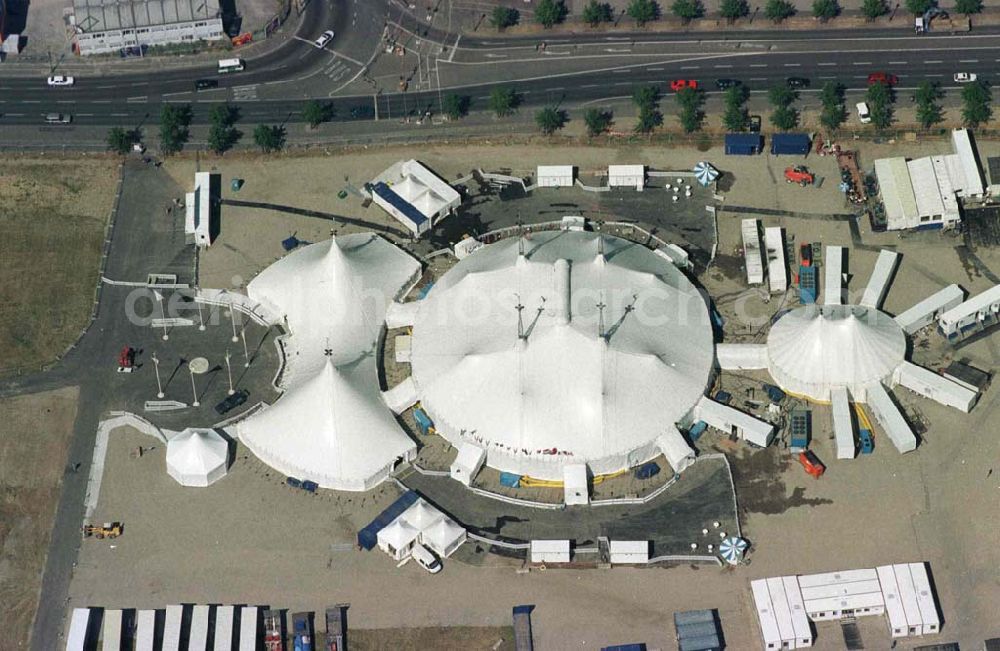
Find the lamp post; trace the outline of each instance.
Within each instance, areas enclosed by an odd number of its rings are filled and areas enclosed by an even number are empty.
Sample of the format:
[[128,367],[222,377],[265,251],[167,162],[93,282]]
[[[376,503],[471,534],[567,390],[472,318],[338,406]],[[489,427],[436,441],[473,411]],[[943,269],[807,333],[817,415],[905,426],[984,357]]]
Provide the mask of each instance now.
[[199,331],[205,331],[206,329],[203,314],[203,310],[202,303],[198,299],[197,292],[198,290],[196,288],[196,293],[194,299],[198,308],[199,316]]
[[231,299],[230,306],[230,310],[232,329],[232,342],[235,343],[239,340],[237,336],[235,320],[235,310],[234,303]]
[[241,328],[241,336],[244,350],[245,360],[245,368],[248,368],[250,365],[246,340],[245,335],[245,328]]
[[230,361],[230,353],[227,348],[225,355],[225,360],[227,368],[227,372],[229,384],[228,395],[233,395],[235,392],[233,384]]
[[166,318],[165,307],[163,301],[163,296],[159,291],[154,290],[153,292],[155,297],[158,301],[161,308],[161,317],[163,320],[163,332],[162,339],[166,342],[169,338],[167,328],[167,323]]
[[189,366],[189,372],[191,380],[192,387],[193,393],[193,401],[192,406],[197,407],[201,405],[198,399],[197,389],[195,381],[195,377],[194,370]]
[[158,391],[157,396],[158,399],[163,399],[165,395],[162,389],[161,381],[159,373],[159,360],[154,351],[151,357],[151,359],[154,364],[154,370],[156,378]]

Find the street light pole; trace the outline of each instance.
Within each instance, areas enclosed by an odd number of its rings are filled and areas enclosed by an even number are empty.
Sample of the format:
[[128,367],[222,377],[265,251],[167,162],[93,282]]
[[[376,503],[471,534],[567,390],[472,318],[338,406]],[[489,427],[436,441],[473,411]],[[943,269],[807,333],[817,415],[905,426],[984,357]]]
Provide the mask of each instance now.
[[189,365],[189,372],[191,380],[194,400],[193,401],[192,406],[197,407],[201,405],[198,399],[197,389],[195,381],[195,375],[193,370]]
[[235,343],[238,341],[235,322],[235,310],[234,303],[232,300],[230,303],[230,308],[232,328],[232,342]]
[[228,379],[229,383],[228,395],[233,395],[235,392],[233,385],[231,369],[230,360],[230,353],[227,348],[225,355],[225,360],[227,368]]
[[163,320],[163,331],[162,339],[165,341],[169,340],[166,317],[165,308],[163,301],[163,296],[159,291],[154,290],[154,295],[159,302],[161,309],[161,317]]
[[245,335],[245,328],[241,328],[241,336],[244,350],[245,358],[245,368],[248,368],[250,365],[246,340]]
[[161,381],[159,373],[159,360],[154,351],[151,358],[154,364],[154,370],[156,378],[158,391],[157,396],[158,399],[163,399],[165,394],[162,389]]
[[195,300],[198,308],[199,316],[199,331],[203,331],[206,330],[203,314],[203,310],[202,303],[197,300],[197,291],[196,289]]

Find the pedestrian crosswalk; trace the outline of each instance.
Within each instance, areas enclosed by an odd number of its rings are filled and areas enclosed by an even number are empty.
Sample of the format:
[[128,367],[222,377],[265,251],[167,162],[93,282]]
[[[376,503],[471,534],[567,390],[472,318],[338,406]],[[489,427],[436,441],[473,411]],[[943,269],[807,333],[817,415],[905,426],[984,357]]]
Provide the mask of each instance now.
[[258,87],[257,83],[252,85],[240,86],[236,86],[232,88],[233,98],[236,101],[252,101],[258,99],[257,92]]

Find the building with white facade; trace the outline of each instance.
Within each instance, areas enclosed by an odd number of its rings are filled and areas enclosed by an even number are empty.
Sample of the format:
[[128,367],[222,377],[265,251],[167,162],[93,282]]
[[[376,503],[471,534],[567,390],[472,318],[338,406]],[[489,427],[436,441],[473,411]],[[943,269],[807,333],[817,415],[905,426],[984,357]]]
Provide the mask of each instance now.
[[381,174],[368,185],[373,201],[400,222],[417,238],[426,232],[457,208],[462,200],[459,193],[450,185],[416,160],[397,162]]
[[116,52],[122,48],[225,39],[220,8],[218,0],[73,0],[76,45],[80,54],[84,55]]

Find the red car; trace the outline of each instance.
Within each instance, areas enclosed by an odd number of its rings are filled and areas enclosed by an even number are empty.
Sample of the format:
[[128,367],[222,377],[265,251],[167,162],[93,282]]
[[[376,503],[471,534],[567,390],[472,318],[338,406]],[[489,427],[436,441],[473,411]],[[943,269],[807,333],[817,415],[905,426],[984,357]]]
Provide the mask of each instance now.
[[871,73],[868,77],[868,84],[872,85],[876,83],[883,83],[891,87],[897,85],[898,81],[898,76],[882,72],[877,72],[875,73]]
[[670,87],[672,91],[679,91],[686,88],[696,89],[698,86],[698,82],[694,80],[688,80],[678,79],[670,82]]

